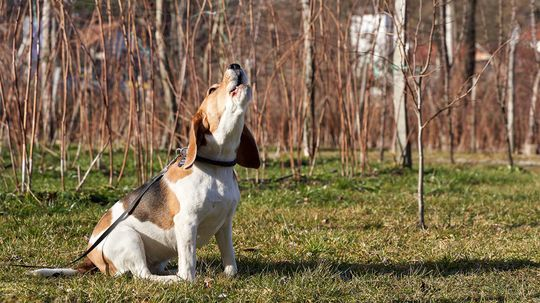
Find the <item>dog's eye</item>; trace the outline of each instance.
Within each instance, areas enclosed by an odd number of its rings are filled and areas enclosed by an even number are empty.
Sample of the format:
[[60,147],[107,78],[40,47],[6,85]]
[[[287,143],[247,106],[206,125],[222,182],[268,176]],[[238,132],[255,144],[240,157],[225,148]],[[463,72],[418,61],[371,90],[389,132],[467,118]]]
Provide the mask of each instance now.
[[217,85],[213,85],[213,86],[209,88],[207,92],[207,96],[214,92],[219,86]]

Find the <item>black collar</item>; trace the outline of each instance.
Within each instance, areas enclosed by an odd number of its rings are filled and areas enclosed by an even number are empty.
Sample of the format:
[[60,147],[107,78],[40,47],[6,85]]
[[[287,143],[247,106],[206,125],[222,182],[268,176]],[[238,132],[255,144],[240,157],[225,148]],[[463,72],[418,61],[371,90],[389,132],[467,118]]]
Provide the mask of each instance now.
[[202,156],[197,155],[195,160],[201,162],[210,164],[218,166],[227,167],[231,167],[236,165],[236,159],[231,161],[224,161],[214,160],[202,157]]
[[[236,159],[231,161],[222,161],[209,159],[201,156],[197,155],[195,160],[201,162],[218,166],[227,167],[231,167],[236,165]],[[185,148],[179,148],[176,150],[176,154],[177,154],[176,158],[169,163],[169,164],[175,161],[179,158],[178,165],[180,167],[184,165],[187,155],[187,148],[183,147]]]

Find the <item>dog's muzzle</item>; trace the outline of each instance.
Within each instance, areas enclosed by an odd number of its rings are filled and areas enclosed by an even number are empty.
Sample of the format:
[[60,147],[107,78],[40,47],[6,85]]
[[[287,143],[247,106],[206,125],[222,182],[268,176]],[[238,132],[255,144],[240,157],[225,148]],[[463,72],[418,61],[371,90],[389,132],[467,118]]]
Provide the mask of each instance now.
[[233,63],[228,67],[227,74],[229,74],[230,80],[231,81],[229,85],[229,95],[230,93],[232,97],[233,96],[237,95],[239,91],[240,90],[247,87],[247,80],[248,80],[246,75],[239,64]]

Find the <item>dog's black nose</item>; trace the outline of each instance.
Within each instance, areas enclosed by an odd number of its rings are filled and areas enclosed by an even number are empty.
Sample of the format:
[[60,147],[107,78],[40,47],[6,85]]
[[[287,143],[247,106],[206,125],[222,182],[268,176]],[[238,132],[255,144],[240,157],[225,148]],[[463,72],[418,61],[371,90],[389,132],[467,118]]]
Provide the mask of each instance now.
[[234,63],[230,65],[229,68],[229,69],[236,70],[240,70],[241,68],[242,67],[238,64]]

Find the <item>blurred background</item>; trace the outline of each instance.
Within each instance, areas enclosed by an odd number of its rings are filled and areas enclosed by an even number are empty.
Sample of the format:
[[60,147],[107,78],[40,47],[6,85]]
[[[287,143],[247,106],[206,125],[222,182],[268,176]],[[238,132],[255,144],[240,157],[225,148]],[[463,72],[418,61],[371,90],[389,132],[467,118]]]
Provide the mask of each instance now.
[[[145,181],[172,157],[175,148],[186,145],[190,119],[204,98],[210,85],[219,81],[226,66],[234,62],[240,63],[250,77],[254,93],[247,122],[257,139],[263,161],[275,160],[296,177],[309,172],[321,152],[339,152],[341,176],[370,170],[369,161],[393,160],[397,165],[410,166],[414,164],[411,155],[422,141],[425,150],[436,152],[441,160],[455,162],[455,153],[503,153],[510,166],[516,154],[533,155],[539,153],[537,89],[540,81],[539,6],[537,0],[413,0],[332,1],[314,0],[282,1],[243,0],[143,1],[86,0],[60,1],[55,0],[5,1],[0,3],[0,148],[3,153],[4,170],[12,176],[14,187],[24,190],[30,188],[32,175],[45,168],[40,155],[53,154],[59,163],[62,186],[66,171],[76,171],[80,182],[85,169],[107,168],[110,184],[121,178],[127,161],[135,166],[139,183]],[[82,166],[77,163],[83,157],[89,160]]]

